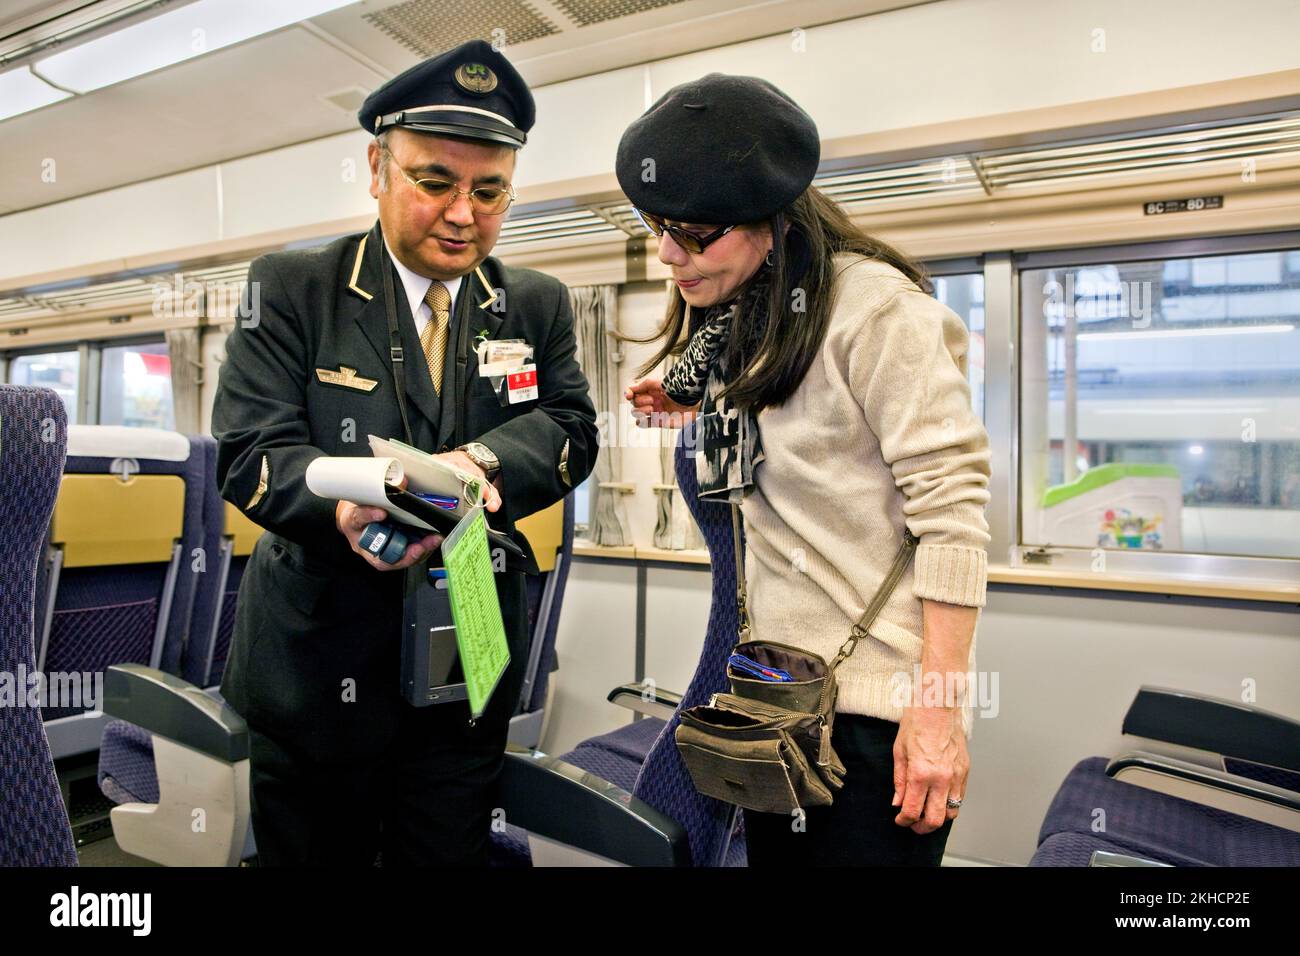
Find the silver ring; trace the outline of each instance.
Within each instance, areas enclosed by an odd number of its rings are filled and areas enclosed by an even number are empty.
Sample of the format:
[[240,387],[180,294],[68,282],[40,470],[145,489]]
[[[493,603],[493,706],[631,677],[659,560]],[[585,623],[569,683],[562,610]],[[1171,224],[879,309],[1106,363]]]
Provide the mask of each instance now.
[[956,799],[948,798],[946,802],[948,808],[954,809],[961,808],[963,801],[960,799]]

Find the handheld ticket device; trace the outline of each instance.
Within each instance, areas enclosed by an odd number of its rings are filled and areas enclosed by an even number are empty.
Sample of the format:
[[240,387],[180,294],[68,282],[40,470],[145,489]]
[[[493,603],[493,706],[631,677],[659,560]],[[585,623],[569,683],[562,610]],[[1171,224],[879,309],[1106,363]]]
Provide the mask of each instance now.
[[434,569],[421,564],[407,570],[404,608],[401,679],[404,696],[412,705],[420,707],[464,699],[469,704],[471,724],[482,715],[509,665],[510,654],[497,593],[484,510],[480,504],[462,518],[440,546],[444,567]]
[[467,699],[467,689],[459,667],[455,626],[451,608],[446,568],[429,568],[426,574],[408,574],[407,581],[409,590],[404,601],[404,612],[401,669],[401,684],[403,695],[412,706],[421,707]]

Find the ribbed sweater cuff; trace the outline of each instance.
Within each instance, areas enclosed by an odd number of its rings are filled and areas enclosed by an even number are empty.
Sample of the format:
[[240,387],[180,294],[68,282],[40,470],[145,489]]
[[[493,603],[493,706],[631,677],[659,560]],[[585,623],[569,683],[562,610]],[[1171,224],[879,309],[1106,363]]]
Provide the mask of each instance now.
[[982,607],[985,603],[987,579],[987,555],[986,550],[942,545],[927,545],[923,543],[917,547],[915,558],[913,592],[918,599],[927,599],[955,605]]

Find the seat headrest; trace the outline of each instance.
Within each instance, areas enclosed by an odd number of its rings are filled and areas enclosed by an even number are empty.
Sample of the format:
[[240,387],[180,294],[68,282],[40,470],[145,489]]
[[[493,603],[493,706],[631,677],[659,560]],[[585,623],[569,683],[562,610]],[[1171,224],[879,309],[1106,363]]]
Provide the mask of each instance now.
[[129,458],[181,462],[188,460],[190,453],[190,441],[183,435],[176,432],[149,428],[99,425],[71,425],[68,430],[68,457]]

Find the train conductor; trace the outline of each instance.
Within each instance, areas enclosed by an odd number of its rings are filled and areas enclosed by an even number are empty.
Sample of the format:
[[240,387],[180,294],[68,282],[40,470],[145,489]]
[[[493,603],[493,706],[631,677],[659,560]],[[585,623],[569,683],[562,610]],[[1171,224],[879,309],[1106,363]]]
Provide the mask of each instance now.
[[[532,553],[513,521],[559,501],[591,472],[598,447],[595,414],[576,356],[574,321],[565,285],[536,271],[504,266],[490,256],[512,199],[516,155],[534,121],[534,101],[522,77],[490,44],[476,40],[413,67],[371,93],[358,118],[375,139],[369,144],[370,192],[379,205],[373,229],[309,250],[269,254],[252,262],[241,317],[228,341],[212,415],[222,496],[265,529],[244,572],[222,694],[250,725],[252,822],[260,863],[270,865],[463,865],[484,864],[509,721],[521,689],[528,642],[525,573],[537,573]],[[482,717],[471,726],[466,701],[418,708],[404,701],[399,687],[404,569],[427,558],[442,540],[434,534],[412,542],[399,562],[386,565],[357,546],[361,531],[383,511],[313,496],[303,480],[308,463],[320,456],[369,456],[367,434],[408,441],[484,478],[489,521],[524,550],[495,576],[512,662]],[[522,340],[533,349],[537,389],[510,394],[479,373],[477,345],[495,340]]]

